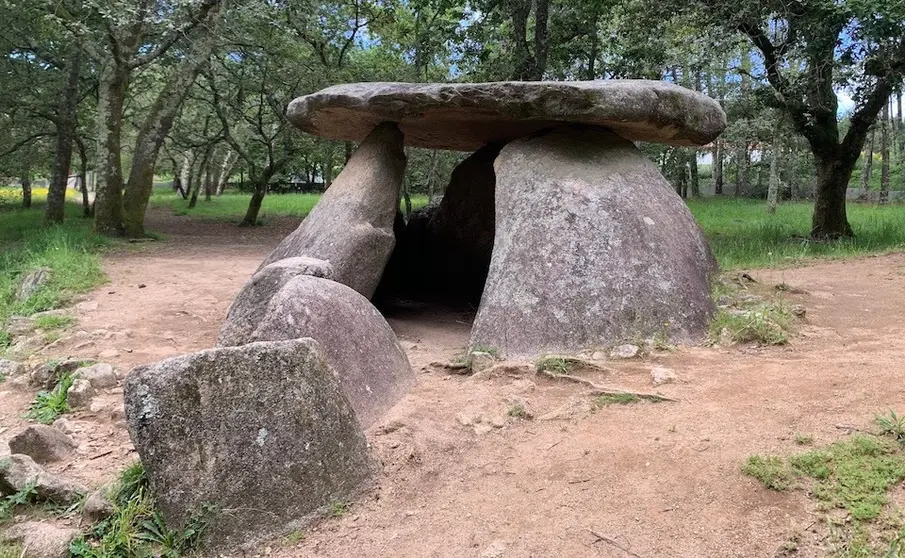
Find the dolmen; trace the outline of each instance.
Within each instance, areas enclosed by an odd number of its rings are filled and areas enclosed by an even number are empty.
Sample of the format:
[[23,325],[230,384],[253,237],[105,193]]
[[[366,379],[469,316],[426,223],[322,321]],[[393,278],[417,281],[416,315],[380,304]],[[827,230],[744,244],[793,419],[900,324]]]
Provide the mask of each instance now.
[[[125,409],[130,432],[164,521],[170,529],[182,529],[204,515],[206,548],[229,548],[292,531],[337,503],[353,500],[373,485],[377,468],[364,435],[413,386],[416,378],[395,334],[373,302],[395,297],[460,298],[478,305],[469,345],[513,358],[579,352],[653,336],[681,342],[702,336],[713,308],[709,280],[717,265],[702,234],[685,205],[633,141],[699,146],[713,140],[727,123],[719,104],[703,95],[665,82],[639,81],[431,84],[374,83],[339,85],[294,100],[287,116],[302,131],[327,138],[360,143],[347,164],[301,225],[268,256],[234,300],[214,348],[133,369],[124,384]],[[472,152],[454,171],[442,201],[403,219],[398,209],[406,162],[406,146]]]
[[[513,82],[462,84],[361,83],[334,86],[294,100],[287,116],[301,130],[324,138],[361,142],[348,164],[300,227],[282,242],[267,261],[300,256],[328,260],[338,271],[335,278],[367,297],[384,294],[400,298],[428,293],[470,300],[478,306],[469,346],[489,348],[506,357],[533,357],[549,353],[574,353],[608,347],[628,339],[660,338],[682,343],[702,337],[713,309],[709,279],[717,266],[703,235],[683,201],[633,142],[641,141],[683,146],[703,145],[715,139],[727,123],[720,104],[702,94],[665,82],[638,80],[576,82]],[[407,146],[473,152],[455,169],[440,205],[415,214],[403,228],[397,216]]]

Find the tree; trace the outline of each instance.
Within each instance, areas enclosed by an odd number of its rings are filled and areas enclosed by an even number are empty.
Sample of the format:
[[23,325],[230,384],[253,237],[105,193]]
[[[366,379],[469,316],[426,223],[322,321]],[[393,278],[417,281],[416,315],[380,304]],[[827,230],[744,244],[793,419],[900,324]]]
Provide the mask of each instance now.
[[[657,2],[658,8],[679,10],[688,21],[708,24],[708,30],[721,29],[742,33],[757,50],[764,73],[752,77],[766,82],[772,90],[774,103],[788,115],[796,131],[807,140],[816,165],[815,202],[811,234],[815,238],[839,238],[853,235],[846,213],[846,190],[869,129],[893,91],[905,77],[905,4],[896,0],[857,1],[853,0],[770,0],[742,5],[711,0],[698,0],[691,2]],[[857,104],[850,118],[848,130],[841,134],[835,88],[850,89]]]
[[86,52],[98,68],[97,134],[97,168],[98,174],[95,205],[95,230],[104,234],[119,235],[124,234],[123,215],[122,135],[124,113],[130,82],[135,71],[159,60],[178,42],[184,41],[198,25],[205,21],[222,0],[187,0],[175,3],[158,0],[89,0],[85,1],[61,0],[47,5],[48,13],[84,46]]

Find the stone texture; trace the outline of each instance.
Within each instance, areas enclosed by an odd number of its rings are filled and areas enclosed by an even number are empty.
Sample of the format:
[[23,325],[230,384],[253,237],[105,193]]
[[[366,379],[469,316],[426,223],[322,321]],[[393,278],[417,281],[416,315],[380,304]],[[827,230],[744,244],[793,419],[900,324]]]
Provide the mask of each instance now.
[[398,298],[406,300],[438,301],[447,303],[477,305],[480,300],[488,270],[493,246],[495,217],[494,212],[495,177],[493,163],[501,148],[502,144],[494,144],[480,149],[467,158],[453,170],[450,182],[440,203],[414,212],[401,235],[397,236],[397,245],[389,262],[378,293],[379,298]]
[[25,276],[20,283],[16,293],[16,300],[21,302],[26,300],[32,296],[50,279],[52,271],[50,268],[38,268]]
[[5,533],[4,537],[11,542],[20,544],[24,550],[21,558],[68,558],[70,543],[78,536],[79,530],[72,528],[61,528],[49,523],[38,521],[26,521],[12,526]]
[[652,385],[657,386],[674,382],[678,378],[674,371],[668,368],[660,367],[655,367],[650,370]]
[[446,84],[356,83],[333,86],[293,101],[288,110],[289,120],[304,131],[330,139],[360,141],[380,122],[398,122],[408,146],[471,151],[493,142],[514,140],[561,123],[587,124],[609,128],[627,139],[681,145],[702,145],[712,141],[726,126],[726,117],[719,104],[705,95],[662,81],[631,80],[579,82],[511,82]]
[[49,473],[37,464],[31,457],[21,454],[13,454],[0,459],[0,495],[6,495],[13,494],[33,483],[36,495],[39,500],[48,501],[66,506],[76,503],[86,491],[84,487],[60,476]]
[[44,425],[33,425],[27,427],[21,432],[10,438],[9,443],[11,453],[28,455],[36,462],[42,464],[65,460],[74,450],[77,446],[70,437],[58,429]]
[[304,256],[329,261],[334,270],[333,279],[349,286],[368,298],[373,295],[395,244],[393,225],[398,209],[399,197],[406,161],[403,145],[403,136],[395,124],[386,123],[373,128],[352,156],[342,171],[299,227],[284,239],[262,264],[259,270],[276,261],[291,257]]
[[633,344],[621,344],[612,349],[609,354],[610,359],[616,360],[623,359],[630,359],[636,357],[641,348]]
[[133,370],[126,379],[124,396],[130,434],[144,467],[159,508],[169,528],[179,529],[203,506],[213,506],[205,537],[205,545],[225,548],[295,529],[309,514],[333,501],[350,501],[368,482],[374,470],[366,441],[350,405],[317,343],[309,338],[289,341],[253,343],[239,347],[217,348],[169,359]]
[[115,387],[118,382],[118,378],[115,373],[112,365],[105,363],[98,363],[88,367],[79,368],[73,373],[75,377],[87,380],[94,389],[105,389]]
[[82,378],[78,378],[73,381],[67,392],[67,403],[71,408],[76,409],[85,408],[89,407],[92,399],[97,392],[88,380]]
[[268,304],[275,294],[281,290],[289,280],[299,275],[309,275],[326,279],[333,279],[333,268],[328,262],[306,257],[294,257],[276,261],[259,269],[243,287],[234,300],[227,313],[227,319],[220,331],[220,339],[228,339],[241,337],[258,326],[265,318],[268,312]]
[[86,499],[82,508],[82,516],[85,523],[89,524],[93,524],[114,514],[114,505],[108,496],[109,487],[103,487],[94,492]]
[[22,363],[15,361],[0,358],[0,377],[7,379],[15,377],[24,372],[25,367]]
[[507,357],[565,353],[577,353],[624,339],[663,335],[671,341],[691,341],[704,335],[713,307],[710,291],[710,275],[717,267],[704,237],[683,201],[675,194],[653,164],[629,142],[607,131],[569,127],[507,144],[496,161],[496,234],[489,275],[471,336],[471,346],[494,347]]
[[362,426],[366,428],[372,424],[400,399],[415,383],[415,375],[394,333],[385,320],[366,298],[345,285],[317,277],[299,275],[292,278],[265,305],[247,304],[253,297],[245,299],[240,296],[231,308],[218,340],[219,346],[237,346],[256,341],[273,341],[309,337],[317,341],[353,407]]

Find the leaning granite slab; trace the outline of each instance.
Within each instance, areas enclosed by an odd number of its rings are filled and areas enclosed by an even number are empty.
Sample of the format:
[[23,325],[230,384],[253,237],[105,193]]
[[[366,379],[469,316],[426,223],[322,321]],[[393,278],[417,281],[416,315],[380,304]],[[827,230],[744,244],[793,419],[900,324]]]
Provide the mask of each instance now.
[[667,82],[643,80],[564,82],[514,82],[435,84],[416,84],[385,82],[336,85],[292,101],[288,110],[288,119],[303,131],[328,139],[361,141],[377,126],[384,122],[397,122],[407,146],[467,151],[476,150],[489,143],[510,141],[562,123],[583,124],[607,128],[627,139],[679,145],[701,145],[713,140],[726,126],[725,115],[717,102],[703,95]]
[[202,543],[209,548],[233,547],[298,528],[329,503],[349,501],[367,487],[376,468],[352,408],[316,342],[311,339],[254,343],[238,347],[222,347],[173,358],[133,370],[125,381],[124,400],[130,434],[147,473],[156,501],[169,528],[182,530],[195,514],[208,523]]
[[403,137],[395,124],[387,123],[369,131],[366,139],[352,156],[340,174],[296,230],[285,238],[263,262],[261,268],[285,258],[308,257],[327,261],[333,267],[332,279],[349,286],[368,298],[373,295],[395,245],[393,225],[397,212],[406,158],[403,148]]
[[231,307],[218,339],[218,346],[237,346],[260,341],[279,341],[309,336],[317,341],[341,388],[351,404],[362,427],[368,428],[403,397],[415,383],[415,374],[392,329],[376,308],[363,296],[350,287],[324,278],[301,274],[293,276],[271,291],[274,268],[283,269],[278,262],[268,266],[255,275],[239,294]]

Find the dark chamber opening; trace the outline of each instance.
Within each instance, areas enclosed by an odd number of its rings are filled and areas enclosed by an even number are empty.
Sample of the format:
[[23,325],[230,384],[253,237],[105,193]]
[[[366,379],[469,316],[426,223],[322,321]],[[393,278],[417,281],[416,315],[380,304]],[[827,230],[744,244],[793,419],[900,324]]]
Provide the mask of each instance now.
[[477,310],[488,274],[494,239],[495,211],[494,204],[495,178],[493,163],[503,144],[484,146],[467,158],[453,170],[450,182],[440,203],[413,212],[407,223],[399,213],[394,228],[396,244],[373,300],[376,306],[385,312],[414,303],[442,306],[460,310]]

